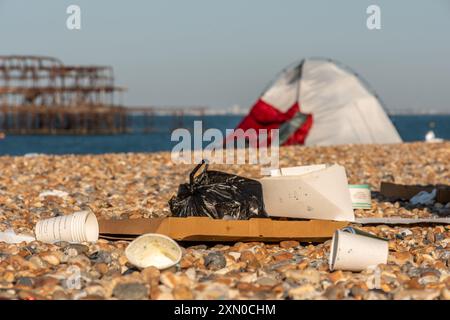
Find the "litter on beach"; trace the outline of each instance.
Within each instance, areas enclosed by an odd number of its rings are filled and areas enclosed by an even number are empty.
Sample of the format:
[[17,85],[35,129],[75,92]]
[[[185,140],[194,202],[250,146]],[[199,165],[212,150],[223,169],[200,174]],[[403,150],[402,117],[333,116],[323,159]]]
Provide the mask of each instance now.
[[393,200],[401,199],[406,200],[410,200],[421,192],[433,193],[433,190],[436,190],[436,194],[434,198],[436,202],[443,204],[450,202],[450,186],[442,184],[432,185],[406,185],[398,184],[387,182],[381,182],[380,193],[384,196],[392,199]]
[[330,270],[340,270],[361,271],[367,268],[387,263],[389,248],[387,239],[382,239],[372,234],[350,227],[341,230],[337,230],[334,235],[332,240],[329,258],[329,266]]
[[354,184],[348,186],[349,188],[350,193],[352,202],[352,205],[353,209],[370,209],[371,207],[371,193],[370,186],[366,184]]
[[64,191],[58,190],[46,190],[48,191],[44,191],[39,194],[40,195],[38,196],[43,198],[48,196],[52,196],[64,198],[68,196],[68,193]]
[[189,183],[180,185],[176,196],[172,197],[169,202],[169,205],[173,216],[178,217],[201,216],[206,216],[217,219],[232,219],[247,220],[253,217],[265,217],[267,216],[264,210],[263,198],[261,185],[258,181],[222,172],[208,170],[208,165],[204,160],[194,168],[189,177]]
[[[353,210],[351,197],[349,192],[347,176],[344,167],[338,165],[326,166],[321,165],[319,166],[294,168],[286,170],[281,169],[281,176],[273,176],[260,179],[263,189],[263,194],[265,209],[269,216],[274,217],[284,217],[308,219],[316,219],[342,221],[354,221],[355,218]],[[284,172],[289,175],[283,175]]]
[[430,192],[425,191],[421,191],[410,199],[409,202],[414,205],[421,204],[425,204],[425,205],[429,204],[433,204],[435,202],[436,194],[436,189],[434,189]]
[[14,230],[10,229],[7,230],[3,232],[0,232],[0,242],[3,242],[11,244],[17,244],[22,242],[26,242],[27,243],[36,240],[34,236],[25,234],[16,234]]
[[43,242],[52,243],[60,241],[65,241],[73,243],[88,242],[94,242],[98,240],[99,232],[98,222],[94,213],[87,211],[80,211],[66,216],[62,216],[41,220],[36,224],[35,231],[36,239]]
[[[352,204],[353,209],[367,209],[371,207],[371,193],[370,186],[366,184],[350,184],[348,186],[350,193]],[[296,176],[305,174],[324,169],[327,167],[325,164],[317,164],[313,165],[309,165],[293,167],[289,167],[276,169],[271,170],[270,174],[272,177],[285,176]]]
[[99,224],[100,234],[102,238],[114,240],[131,240],[145,233],[156,233],[165,235],[178,241],[200,241],[204,242],[227,241],[260,241],[273,242],[286,240],[311,241],[321,242],[331,238],[335,231],[348,225],[347,222],[339,221],[317,220],[276,220],[268,218],[253,218],[249,220],[234,220],[212,219],[208,217],[189,217],[185,218],[171,217],[164,218],[117,220],[99,220]]
[[178,263],[182,257],[182,253],[181,249],[175,241],[168,237],[160,234],[149,233],[140,236],[129,244],[125,251],[125,253],[130,263],[140,268],[144,268],[152,266],[161,269],[166,269]]

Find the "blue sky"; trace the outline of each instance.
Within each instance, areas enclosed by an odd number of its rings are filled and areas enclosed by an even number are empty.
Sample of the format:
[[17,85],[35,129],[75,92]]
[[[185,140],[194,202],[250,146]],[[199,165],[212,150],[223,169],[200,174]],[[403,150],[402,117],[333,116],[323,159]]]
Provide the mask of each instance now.
[[[44,0],[36,1],[0,0],[0,54],[35,54],[56,56],[68,64],[105,64],[114,66],[117,84],[129,87],[124,102],[130,105],[201,105],[215,107],[228,107],[236,103],[246,108],[253,103],[266,85],[282,68],[294,61],[309,56],[331,57],[350,66],[364,77],[379,94],[390,111],[424,109],[450,113],[450,0],[416,1],[373,1],[358,0],[336,1],[294,1],[238,0],[218,1],[204,0],[180,1]],[[74,3],[81,7],[81,31],[71,31],[66,28],[66,7]],[[381,30],[370,31],[366,27],[366,9],[371,3],[381,6]]]

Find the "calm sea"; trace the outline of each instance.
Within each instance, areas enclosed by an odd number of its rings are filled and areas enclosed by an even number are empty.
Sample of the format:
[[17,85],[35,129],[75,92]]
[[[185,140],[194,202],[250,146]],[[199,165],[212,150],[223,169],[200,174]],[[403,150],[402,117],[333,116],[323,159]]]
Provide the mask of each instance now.
[[[176,143],[171,141],[171,131],[181,125],[180,120],[169,116],[157,116],[152,123],[152,132],[145,132],[145,123],[141,117],[135,116],[133,120],[133,133],[118,135],[76,136],[19,136],[9,135],[4,139],[0,141],[0,155],[23,155],[29,153],[64,154],[93,154],[123,152],[150,152],[171,150]],[[450,115],[398,115],[390,117],[404,141],[422,141],[431,124],[437,137],[450,140]],[[243,116],[229,115],[231,116],[202,116],[204,117],[187,116],[183,118],[182,126],[192,130],[194,120],[203,120],[203,130],[210,128],[219,128],[224,134],[226,129],[235,128]]]

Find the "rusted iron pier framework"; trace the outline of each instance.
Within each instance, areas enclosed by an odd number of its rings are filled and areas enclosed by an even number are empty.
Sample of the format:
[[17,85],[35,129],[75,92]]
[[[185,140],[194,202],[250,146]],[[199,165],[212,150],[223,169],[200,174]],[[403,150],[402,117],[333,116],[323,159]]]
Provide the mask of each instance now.
[[[112,134],[130,132],[132,127],[133,115],[140,115],[144,121],[143,132],[151,132],[157,130],[155,124],[155,116],[162,113],[173,117],[173,124],[171,129],[183,126],[183,119],[186,110],[178,108],[124,107],[115,101],[121,101],[124,88],[115,86],[112,66],[75,66],[65,65],[57,58],[38,56],[0,56],[0,133],[15,134]],[[203,117],[204,108],[189,108],[190,112]]]
[[49,57],[27,56],[0,56],[0,131],[17,134],[51,134],[64,133],[79,134],[102,133],[118,133],[126,131],[126,120],[124,108],[114,103],[115,96],[125,89],[114,86],[113,68],[106,66],[72,66],[64,65],[60,60]]

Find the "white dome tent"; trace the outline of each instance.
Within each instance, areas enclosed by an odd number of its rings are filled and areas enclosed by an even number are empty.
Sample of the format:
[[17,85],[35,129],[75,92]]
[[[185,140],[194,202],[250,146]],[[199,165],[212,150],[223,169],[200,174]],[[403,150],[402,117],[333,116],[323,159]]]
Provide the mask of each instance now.
[[380,100],[363,80],[346,66],[329,59],[310,58],[294,64],[282,71],[278,78],[264,92],[238,127],[244,130],[249,129],[280,129],[280,145],[286,145],[295,144],[316,145],[361,144],[384,143],[399,143],[403,141],[386,113]]

